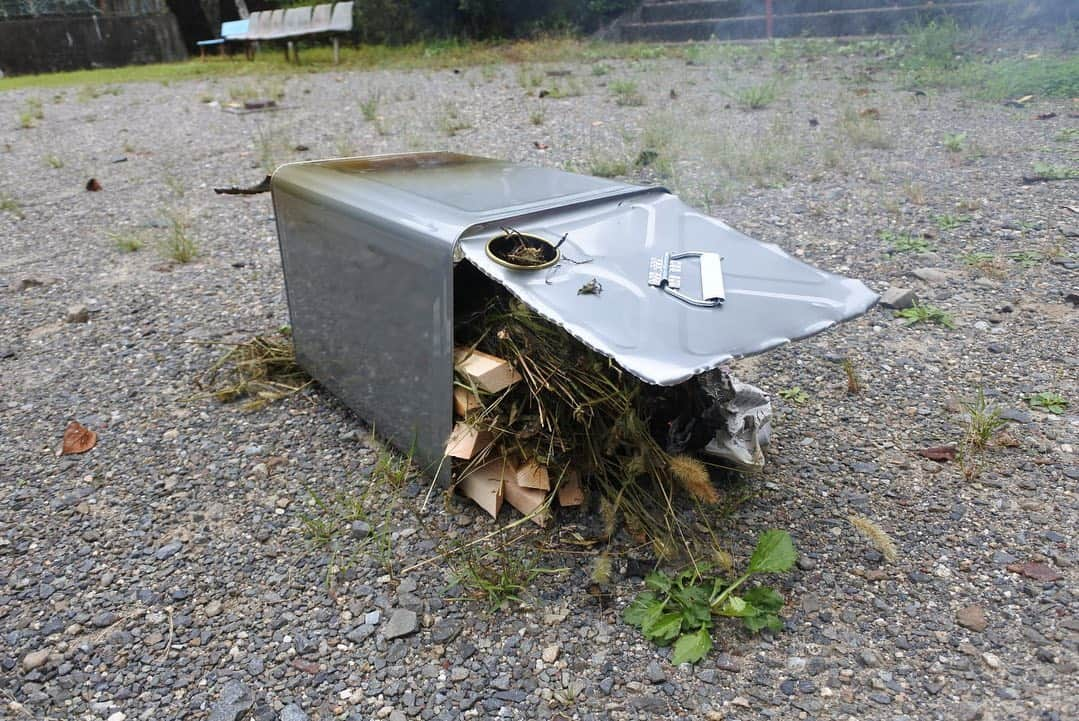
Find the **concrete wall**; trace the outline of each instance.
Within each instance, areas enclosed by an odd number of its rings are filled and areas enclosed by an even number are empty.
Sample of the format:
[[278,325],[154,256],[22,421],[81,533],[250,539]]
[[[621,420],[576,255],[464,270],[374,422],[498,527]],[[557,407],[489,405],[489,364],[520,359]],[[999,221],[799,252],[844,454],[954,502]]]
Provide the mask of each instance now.
[[23,74],[181,60],[187,57],[175,18],[170,12],[158,14],[126,16],[120,15],[90,16],[49,16],[0,21],[0,70],[6,75]]

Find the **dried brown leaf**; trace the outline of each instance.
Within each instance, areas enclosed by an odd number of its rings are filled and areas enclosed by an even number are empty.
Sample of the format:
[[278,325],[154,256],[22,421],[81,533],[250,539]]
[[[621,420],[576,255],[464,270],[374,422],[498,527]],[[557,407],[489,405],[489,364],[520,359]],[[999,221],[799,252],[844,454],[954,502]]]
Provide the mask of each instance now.
[[97,434],[93,431],[83,426],[76,421],[71,421],[64,432],[61,455],[74,454],[80,454],[88,451],[96,445],[97,438]]

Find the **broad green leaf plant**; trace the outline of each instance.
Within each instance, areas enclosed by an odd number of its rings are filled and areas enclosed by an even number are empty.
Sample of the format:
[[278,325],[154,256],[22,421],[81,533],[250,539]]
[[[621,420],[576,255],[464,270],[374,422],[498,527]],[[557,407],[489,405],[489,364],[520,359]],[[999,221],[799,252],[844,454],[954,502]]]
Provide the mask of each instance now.
[[778,612],[784,604],[784,598],[770,586],[758,585],[739,595],[735,593],[752,577],[759,574],[784,573],[793,566],[797,557],[790,535],[785,531],[772,529],[762,533],[745,572],[732,582],[718,576],[708,576],[699,568],[691,568],[672,577],[660,572],[653,572],[644,580],[647,587],[625,610],[623,616],[626,622],[640,629],[646,638],[661,646],[673,645],[671,664],[696,663],[712,649],[711,630],[716,616],[741,618],[746,628],[754,632],[767,628],[777,631],[783,627]]

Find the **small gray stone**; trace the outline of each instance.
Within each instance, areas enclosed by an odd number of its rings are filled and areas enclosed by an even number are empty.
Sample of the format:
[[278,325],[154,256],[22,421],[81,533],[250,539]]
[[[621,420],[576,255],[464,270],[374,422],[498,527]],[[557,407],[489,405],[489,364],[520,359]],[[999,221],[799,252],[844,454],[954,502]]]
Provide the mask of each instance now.
[[215,617],[221,614],[222,610],[222,606],[221,602],[215,599],[206,604],[204,611],[205,615],[209,618]]
[[29,653],[23,658],[22,665],[25,670],[29,671],[40,667],[46,663],[50,653],[48,649],[41,649]]
[[957,623],[962,626],[976,632],[980,632],[985,630],[988,624],[984,611],[979,605],[969,605],[957,611],[956,616]]
[[403,712],[395,708],[388,716],[389,721],[407,721],[407,718]]
[[231,680],[225,684],[218,700],[211,709],[208,721],[237,721],[241,718],[253,707],[255,699],[250,690],[241,682],[237,680]]
[[377,608],[375,610],[365,613],[364,618],[364,622],[366,625],[373,626],[377,625],[381,619],[381,613]]
[[1032,417],[1030,413],[1021,409],[1011,408],[1007,408],[1000,411],[1000,418],[1023,424],[1028,424],[1032,422]]
[[160,561],[166,560],[177,554],[182,548],[182,544],[179,540],[174,540],[157,549],[154,554],[155,558]]
[[353,643],[361,643],[369,637],[375,632],[375,626],[364,624],[360,624],[346,634],[346,638]]
[[457,683],[463,681],[469,677],[469,670],[460,666],[456,666],[450,669],[450,681]]
[[84,305],[72,305],[67,308],[65,314],[64,322],[75,324],[87,323],[89,320],[89,309]]
[[951,274],[944,270],[936,268],[918,268],[911,271],[910,275],[930,285],[937,285],[946,283],[950,279]]
[[659,684],[664,683],[667,679],[666,673],[664,671],[658,661],[653,660],[653,661],[649,663],[646,669],[646,674],[648,681],[654,684]]
[[741,669],[741,663],[735,658],[726,653],[721,653],[716,656],[715,663],[717,669],[733,673],[738,673]]
[[283,708],[280,713],[279,721],[308,721],[308,716],[296,703],[291,703]]
[[881,660],[878,654],[874,651],[870,649],[862,649],[858,654],[859,661],[867,668],[875,668],[881,665]]
[[606,677],[600,681],[599,686],[600,691],[605,695],[609,695],[613,692],[614,681],[612,677]]
[[350,526],[350,535],[355,539],[359,539],[361,540],[368,537],[372,533],[372,528],[370,524],[361,520],[354,520]]
[[503,673],[492,679],[490,683],[493,688],[500,691],[508,690],[511,686],[511,680],[508,674]]
[[410,635],[415,633],[419,630],[418,618],[416,612],[408,609],[395,609],[383,629],[383,637],[390,640]]
[[895,286],[891,286],[882,293],[880,299],[880,305],[887,308],[902,309],[909,308],[918,303],[918,299],[914,290]]

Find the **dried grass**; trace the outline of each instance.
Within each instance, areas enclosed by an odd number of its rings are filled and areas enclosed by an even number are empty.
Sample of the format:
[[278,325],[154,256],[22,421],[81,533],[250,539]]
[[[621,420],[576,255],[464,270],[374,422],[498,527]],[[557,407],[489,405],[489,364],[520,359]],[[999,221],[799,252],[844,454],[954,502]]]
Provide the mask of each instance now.
[[860,534],[864,536],[883,556],[889,562],[894,562],[898,557],[897,547],[888,534],[874,522],[862,516],[850,516],[848,520]]
[[302,390],[313,382],[297,363],[291,338],[285,331],[275,335],[257,336],[247,341],[235,344],[204,373],[196,381],[196,385],[222,404],[246,399],[242,406],[245,411],[256,410],[271,402],[290,396]]

